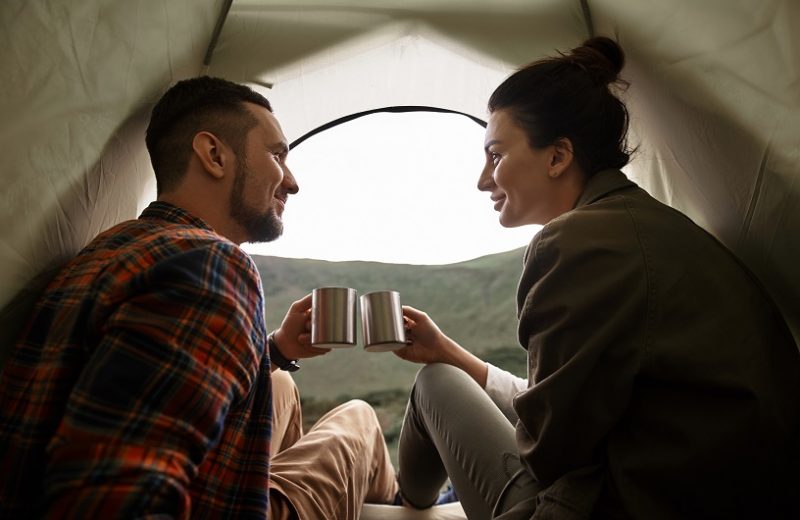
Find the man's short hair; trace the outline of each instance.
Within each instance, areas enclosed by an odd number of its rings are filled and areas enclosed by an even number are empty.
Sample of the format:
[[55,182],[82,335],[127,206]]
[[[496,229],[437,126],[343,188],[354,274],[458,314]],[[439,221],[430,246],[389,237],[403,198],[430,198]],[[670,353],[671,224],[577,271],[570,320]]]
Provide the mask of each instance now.
[[146,144],[156,176],[158,194],[174,189],[181,181],[186,171],[192,150],[192,140],[199,131],[210,131],[233,149],[237,159],[243,157],[245,139],[249,131],[257,124],[257,120],[247,110],[243,103],[248,102],[265,107],[271,112],[272,108],[268,100],[248,87],[219,78],[204,76],[180,81],[168,90],[153,108],[146,134]]

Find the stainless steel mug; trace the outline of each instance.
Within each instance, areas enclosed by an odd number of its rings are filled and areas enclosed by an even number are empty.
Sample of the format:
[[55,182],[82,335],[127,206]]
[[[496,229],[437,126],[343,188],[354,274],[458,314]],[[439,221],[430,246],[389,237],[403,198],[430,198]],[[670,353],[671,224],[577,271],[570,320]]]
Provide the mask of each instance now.
[[311,340],[313,346],[325,348],[334,348],[353,347],[356,343],[356,289],[339,287],[323,287],[313,289],[312,294]]
[[382,352],[399,349],[406,346],[406,340],[404,323],[399,293],[395,291],[378,291],[362,295],[360,299],[361,307],[362,329],[365,350],[372,352]]

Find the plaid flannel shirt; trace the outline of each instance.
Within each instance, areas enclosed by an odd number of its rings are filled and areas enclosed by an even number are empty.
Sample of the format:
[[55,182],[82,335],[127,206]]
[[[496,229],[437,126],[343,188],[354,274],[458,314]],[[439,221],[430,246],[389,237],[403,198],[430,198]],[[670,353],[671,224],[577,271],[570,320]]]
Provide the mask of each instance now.
[[124,518],[158,515],[199,518],[266,518],[268,505],[269,444],[271,431],[271,390],[260,277],[251,259],[234,244],[214,233],[204,222],[169,204],[154,201],[137,220],[125,222],[101,234],[60,272],[40,299],[0,376],[0,518],[25,518],[36,516],[95,518]]

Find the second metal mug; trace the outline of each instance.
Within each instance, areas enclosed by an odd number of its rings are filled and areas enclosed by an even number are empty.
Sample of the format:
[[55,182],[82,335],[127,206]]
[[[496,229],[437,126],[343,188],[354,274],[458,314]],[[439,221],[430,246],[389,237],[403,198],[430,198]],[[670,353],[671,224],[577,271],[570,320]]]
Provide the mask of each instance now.
[[372,352],[381,352],[400,349],[406,346],[406,340],[404,323],[399,293],[395,291],[378,291],[362,295],[360,299],[361,307],[362,329],[365,350]]

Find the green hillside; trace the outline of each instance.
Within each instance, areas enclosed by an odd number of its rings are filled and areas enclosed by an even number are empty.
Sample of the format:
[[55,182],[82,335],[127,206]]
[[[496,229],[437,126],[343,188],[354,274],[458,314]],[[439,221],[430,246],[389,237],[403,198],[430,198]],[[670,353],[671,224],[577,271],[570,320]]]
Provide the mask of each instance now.
[[[479,354],[490,352],[494,355],[508,351],[507,362],[518,358],[518,364],[507,367],[513,372],[524,373],[525,353],[517,344],[515,299],[516,286],[521,267],[522,250],[515,250],[462,263],[440,266],[395,265],[370,262],[333,262],[254,256],[262,277],[267,303],[267,322],[269,329],[277,326],[291,302],[321,286],[346,286],[355,288],[360,294],[376,290],[396,290],[400,292],[402,303],[424,310],[435,320],[442,330],[465,347]],[[393,388],[408,388],[418,367],[400,359],[390,353],[367,353],[360,346],[352,349],[336,350],[325,356],[304,361],[296,380],[306,395],[329,396],[338,392],[354,395]]]
[[[321,286],[345,286],[355,288],[359,294],[377,290],[395,290],[400,292],[402,303],[416,307],[428,313],[445,333],[484,359],[524,377],[527,353],[516,342],[516,285],[521,270],[523,250],[519,249],[461,263],[442,266],[395,265],[372,262],[338,262],[258,256],[254,258],[262,277],[267,304],[267,324],[270,329],[277,327],[291,303]],[[333,406],[350,398],[362,398],[375,405],[389,442],[397,435],[407,393],[420,366],[402,360],[390,353],[368,353],[359,347],[335,350],[326,355],[302,361],[302,369],[294,375],[304,401],[304,414],[310,422]]]

